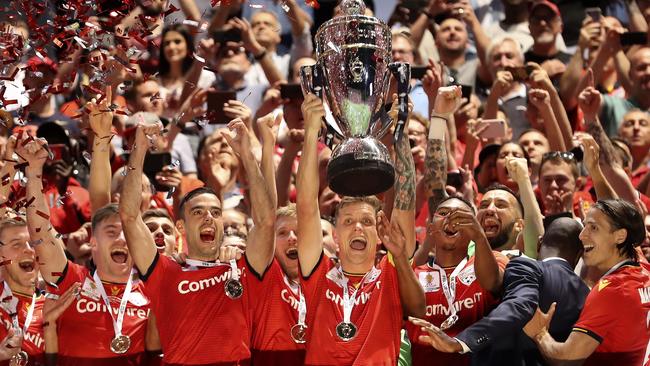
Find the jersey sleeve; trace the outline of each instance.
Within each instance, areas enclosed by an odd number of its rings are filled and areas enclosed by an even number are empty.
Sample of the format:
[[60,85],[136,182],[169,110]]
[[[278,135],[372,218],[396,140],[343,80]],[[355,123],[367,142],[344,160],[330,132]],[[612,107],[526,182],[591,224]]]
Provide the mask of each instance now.
[[70,261],[68,261],[62,273],[59,275],[59,279],[55,287],[50,284],[47,285],[48,292],[50,292],[59,295],[61,294],[71,287],[74,283],[79,282],[83,282],[85,278],[88,271],[85,267],[81,266]]
[[579,332],[590,336],[600,343],[605,339],[616,322],[616,318],[621,314],[618,309],[625,308],[621,306],[622,297],[617,294],[616,287],[608,285],[607,280],[601,280],[593,287],[586,300],[581,314],[573,329],[574,332]]
[[172,263],[172,260],[165,256],[162,256],[157,252],[150,267],[146,273],[140,275],[140,277],[145,284],[145,292],[148,298],[154,303],[159,299],[159,295],[163,287],[166,283],[165,276],[168,271],[169,267],[178,264]]

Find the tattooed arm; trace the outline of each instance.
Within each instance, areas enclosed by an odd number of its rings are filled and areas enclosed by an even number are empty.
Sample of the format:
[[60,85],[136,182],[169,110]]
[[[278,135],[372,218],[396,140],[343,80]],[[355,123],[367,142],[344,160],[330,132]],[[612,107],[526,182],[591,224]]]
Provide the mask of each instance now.
[[597,116],[602,100],[601,94],[594,87],[587,87],[579,96],[579,105],[583,111],[586,131],[593,137],[599,147],[600,152],[599,161],[603,176],[608,177],[608,180],[614,190],[619,197],[631,203],[636,203],[639,197],[637,191],[632,184],[630,179],[623,169],[615,153],[613,144],[603,129],[601,124]]
[[[406,239],[406,252],[409,259],[414,254],[415,246],[415,203],[416,181],[416,172],[409,142],[407,136],[403,136],[395,146],[395,172],[394,197],[393,208],[391,214],[391,221],[396,220],[400,227],[408,229],[403,233]],[[413,104],[409,103],[408,109],[410,114],[413,108]],[[396,101],[393,108],[397,107]]]

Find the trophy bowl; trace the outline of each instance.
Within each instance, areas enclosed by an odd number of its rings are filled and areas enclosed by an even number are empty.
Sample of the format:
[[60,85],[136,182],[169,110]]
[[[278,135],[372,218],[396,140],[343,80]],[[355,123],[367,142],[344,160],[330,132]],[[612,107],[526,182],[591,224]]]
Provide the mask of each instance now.
[[341,6],[346,15],[329,20],[318,29],[316,36],[316,65],[304,66],[301,72],[303,88],[324,98],[332,113],[336,127],[332,126],[340,141],[334,149],[327,170],[327,178],[331,189],[342,196],[368,196],[386,191],[394,184],[395,176],[393,164],[388,149],[380,140],[393,124],[385,109],[391,73],[398,78],[398,90],[407,90],[410,72],[407,64],[391,64],[391,31],[386,24],[376,18],[361,15],[365,8],[362,0],[344,0]]

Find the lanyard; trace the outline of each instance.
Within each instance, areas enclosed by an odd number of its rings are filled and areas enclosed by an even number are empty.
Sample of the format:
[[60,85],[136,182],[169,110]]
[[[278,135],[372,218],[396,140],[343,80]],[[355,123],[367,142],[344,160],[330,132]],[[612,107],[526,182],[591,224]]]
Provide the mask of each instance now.
[[450,276],[448,281],[445,270],[436,264],[432,263],[432,268],[437,270],[440,274],[440,278],[443,291],[449,307],[448,311],[450,315],[447,319],[453,324],[456,320],[450,320],[457,317],[456,312],[457,312],[454,304],[456,296],[456,278],[459,273],[465,266],[468,261],[468,257],[465,257],[455,268]]
[[235,281],[239,280],[239,274],[237,268],[237,264],[236,260],[232,259],[229,262],[230,267],[230,271],[231,277],[230,275],[231,280]]
[[349,281],[348,277],[342,273],[342,270],[339,265],[337,268],[338,272],[338,279],[337,283],[343,288],[343,323],[351,323],[351,314],[356,302],[356,299],[359,288],[360,290],[367,283],[369,283],[375,280],[380,272],[375,266],[369,272],[365,274],[360,283],[355,289],[353,293],[350,296],[348,283]]
[[[6,282],[4,282],[4,297],[12,297],[12,301],[14,299],[17,301],[10,303],[12,307],[10,310],[13,328],[17,330],[21,329],[18,319],[18,312],[17,307],[18,303],[18,299],[13,297],[13,294],[10,288]],[[22,329],[24,335],[32,322],[35,304],[36,296],[36,290],[32,296],[31,304],[29,307],[26,317],[25,322]]]
[[124,316],[125,315],[127,302],[132,289],[132,285],[133,271],[129,276],[124,292],[121,299],[116,320],[112,313],[112,308],[110,302],[100,278],[99,277],[97,271],[94,272],[93,278],[97,288],[100,293],[109,313],[111,317],[116,338],[122,336],[122,328]]
[[206,261],[191,259],[186,259],[185,262],[189,267],[188,270],[197,270],[201,267],[207,268],[211,268],[219,266],[223,266],[230,265],[230,275],[232,280],[239,280],[239,274],[237,268],[237,263],[235,259],[230,260],[228,264],[222,263],[218,261],[214,262],[210,262]]
[[284,275],[284,280],[287,285],[295,295],[296,291],[299,297],[298,312],[298,322],[297,324],[301,325],[305,325],[306,313],[306,301],[302,292],[301,287],[299,283],[295,285],[290,281],[286,275]]

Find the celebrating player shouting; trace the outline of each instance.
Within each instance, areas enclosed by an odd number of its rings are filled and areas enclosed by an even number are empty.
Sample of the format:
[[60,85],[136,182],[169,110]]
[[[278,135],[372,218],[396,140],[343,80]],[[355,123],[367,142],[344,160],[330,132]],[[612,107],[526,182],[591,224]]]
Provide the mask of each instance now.
[[216,261],[222,244],[223,232],[222,206],[216,194],[210,188],[198,188],[186,194],[180,205],[180,219],[177,223],[178,231],[185,236],[188,247],[188,258],[184,267],[169,258],[158,254],[151,233],[143,221],[140,212],[140,191],[143,162],[148,146],[148,139],[160,134],[162,125],[139,125],[136,132],[136,139],[129,163],[129,168],[121,198],[120,211],[129,247],[133,255],[135,263],[146,283],[146,292],[152,300],[152,310],[156,313],[164,355],[163,361],[167,364],[197,365],[204,364],[248,364],[250,357],[251,326],[249,309],[252,295],[251,276],[262,276],[271,262],[273,255],[273,246],[274,205],[259,167],[253,155],[246,126],[239,118],[231,122],[229,127],[237,132],[235,136],[223,135],[240,158],[247,175],[247,181],[249,185],[253,220],[255,225],[249,236],[246,256],[239,260],[230,260],[224,263]]
[[416,316],[424,312],[424,296],[407,258],[413,254],[415,244],[414,217],[414,172],[412,163],[403,163],[411,158],[407,139],[402,139],[397,147],[395,197],[390,239],[384,234],[382,242],[391,254],[374,267],[375,255],[379,241],[378,227],[387,228],[388,223],[385,215],[379,213],[380,202],[374,197],[344,197],[339,205],[336,218],[336,237],[338,241],[340,262],[337,264],[323,256],[323,239],[318,204],[319,179],[317,161],[317,139],[324,113],[322,101],[314,95],[308,94],[302,107],[305,124],[304,145],[297,178],[298,248],[300,267],[307,308],[307,365],[395,365],[399,354],[401,322],[404,314]]
[[27,206],[27,223],[32,243],[40,260],[41,275],[50,285],[50,291],[61,294],[77,283],[81,283],[81,295],[61,316],[57,324],[59,344],[58,365],[137,365],[141,363],[146,350],[159,350],[156,332],[147,327],[154,326],[149,320],[149,301],[143,294],[142,283],[132,276],[133,262],[126,245],[116,205],[108,205],[96,211],[92,219],[92,257],[96,270],[91,271],[66,259],[63,241],[51,226],[49,220],[49,208],[43,195],[41,177],[43,165],[48,156],[44,139],[18,143],[16,152],[29,163],[26,169],[27,183],[27,196],[33,203]]

